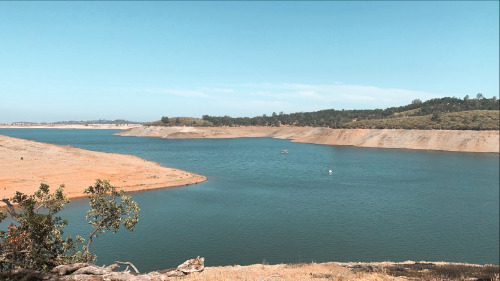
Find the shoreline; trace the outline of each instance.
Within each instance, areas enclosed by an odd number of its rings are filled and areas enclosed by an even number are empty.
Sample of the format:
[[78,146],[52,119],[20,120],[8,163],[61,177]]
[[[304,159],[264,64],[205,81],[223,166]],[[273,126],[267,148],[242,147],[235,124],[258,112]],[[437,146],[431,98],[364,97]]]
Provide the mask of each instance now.
[[499,280],[499,267],[495,265],[480,265],[463,263],[418,261],[390,262],[353,262],[343,263],[339,262],[305,263],[285,263],[269,265],[265,261],[261,264],[214,266],[204,267],[204,258],[198,258],[188,260],[176,268],[139,273],[132,275],[128,272],[110,272],[99,275],[73,275],[64,276],[62,280],[72,280],[76,279],[85,281],[106,280],[173,280],[181,278],[187,281],[203,281],[238,280],[246,281],[263,280],[370,280],[376,281],[401,280]]
[[155,162],[145,160],[136,156],[92,151],[73,147],[44,143],[0,135],[0,198],[10,198],[18,191],[30,195],[37,190],[41,183],[47,183],[53,191],[61,185],[65,185],[64,191],[69,199],[83,198],[87,197],[83,192],[85,188],[94,184],[97,179],[108,180],[112,185],[127,192],[134,192],[182,186],[200,183],[208,179],[204,176],[172,168],[166,168]]
[[0,129],[9,129],[7,128],[18,129],[22,128],[25,129],[116,129],[123,130],[143,126],[140,124],[90,124],[86,125],[78,124],[38,124],[22,125],[18,125],[0,124]]
[[290,127],[286,126],[276,127],[185,127],[167,127],[141,126],[124,130],[115,134],[123,136],[150,137],[157,137],[171,139],[215,138],[271,137],[281,139],[289,139],[293,142],[327,145],[336,145],[377,148],[387,148],[444,151],[486,153],[499,153],[499,131],[444,130],[414,130],[392,129],[336,129],[317,127]]
[[283,264],[270,265],[266,264],[240,265],[234,265],[211,267],[206,267],[203,272],[188,275],[182,278],[187,281],[192,280],[221,280],[221,276],[225,280],[381,280],[466,280],[468,277],[471,280],[498,280],[498,265],[487,264],[483,265],[451,262],[406,261],[402,262],[395,262],[386,261],[382,262],[339,262],[309,263]]

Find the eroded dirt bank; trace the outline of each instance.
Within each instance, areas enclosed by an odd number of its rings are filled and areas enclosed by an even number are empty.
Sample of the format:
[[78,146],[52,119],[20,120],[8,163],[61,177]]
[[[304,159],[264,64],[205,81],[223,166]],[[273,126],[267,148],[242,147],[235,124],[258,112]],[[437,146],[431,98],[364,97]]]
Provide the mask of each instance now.
[[363,147],[390,148],[417,149],[465,152],[480,152],[499,153],[499,131],[444,130],[405,130],[383,129],[338,129],[307,127],[167,127],[143,126],[127,129],[116,134],[130,136],[172,138],[230,138],[253,137],[271,137],[283,139],[290,139],[295,142],[311,143],[329,145],[347,145]]
[[145,160],[136,156],[97,152],[66,146],[56,145],[9,137],[0,135],[0,198],[11,198],[17,190],[31,195],[39,187],[41,182],[48,184],[53,191],[61,184],[65,184],[65,192],[70,199],[84,196],[83,190],[89,186],[94,184],[96,179],[109,180],[111,184],[128,192],[179,186],[201,182],[207,179],[203,176],[175,169],[163,167],[157,163]]

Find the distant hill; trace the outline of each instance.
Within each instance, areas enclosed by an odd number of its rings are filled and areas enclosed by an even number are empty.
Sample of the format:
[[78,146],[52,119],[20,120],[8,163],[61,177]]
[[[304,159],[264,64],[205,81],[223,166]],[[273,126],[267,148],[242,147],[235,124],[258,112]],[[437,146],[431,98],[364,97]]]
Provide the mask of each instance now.
[[244,117],[235,118],[227,116],[212,116],[204,115],[202,119],[206,121],[212,126],[279,126],[283,125],[294,126],[305,126],[339,128],[406,129],[440,129],[463,130],[499,130],[499,100],[495,97],[488,100],[479,93],[476,98],[472,99],[467,96],[463,99],[452,97],[433,99],[423,102],[417,98],[410,104],[404,106],[370,110],[340,110],[330,109],[313,112],[303,112],[287,114],[279,113],[274,113],[270,116]]
[[134,124],[143,124],[143,122],[130,121],[121,119],[111,120],[100,119],[98,120],[76,121],[68,121],[46,122],[14,122],[10,124],[15,125],[82,125],[99,124],[103,125],[108,124],[116,125],[115,124],[119,125]]
[[143,125],[150,126],[183,126],[202,127],[213,126],[213,123],[210,122],[199,118],[189,117],[167,117],[165,116],[161,118],[163,119],[157,121],[146,123]]

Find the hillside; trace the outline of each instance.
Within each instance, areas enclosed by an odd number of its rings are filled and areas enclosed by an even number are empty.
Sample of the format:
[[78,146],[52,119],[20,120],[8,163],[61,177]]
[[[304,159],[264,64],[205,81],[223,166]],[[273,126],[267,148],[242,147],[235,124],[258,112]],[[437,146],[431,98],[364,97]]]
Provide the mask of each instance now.
[[286,114],[281,112],[277,115],[274,111],[269,117],[265,114],[261,116],[247,117],[213,116],[203,115],[202,119],[187,117],[163,117],[157,121],[145,124],[149,126],[191,126],[196,127],[217,126],[269,126],[273,127],[286,126],[297,126],[326,127],[338,129],[409,129],[432,130],[436,129],[447,130],[500,130],[499,113],[499,100],[495,97],[488,99],[479,94],[474,100],[467,96],[463,99],[446,97],[438,99],[433,99],[423,102],[417,99],[408,105],[383,109],[365,110],[343,110],[328,109],[315,112],[302,112]]
[[404,106],[370,110],[340,110],[330,109],[313,112],[303,112],[288,114],[274,113],[270,116],[265,115],[251,118],[234,118],[227,116],[219,117],[204,115],[202,119],[209,122],[216,126],[280,126],[284,125],[295,126],[305,126],[339,128],[347,129],[351,128],[374,129],[419,129],[423,130],[436,129],[459,130],[499,130],[499,100],[495,97],[488,99],[479,94],[476,99],[471,99],[467,96],[463,99],[445,97],[438,99],[433,99],[423,102],[417,99],[410,104]]

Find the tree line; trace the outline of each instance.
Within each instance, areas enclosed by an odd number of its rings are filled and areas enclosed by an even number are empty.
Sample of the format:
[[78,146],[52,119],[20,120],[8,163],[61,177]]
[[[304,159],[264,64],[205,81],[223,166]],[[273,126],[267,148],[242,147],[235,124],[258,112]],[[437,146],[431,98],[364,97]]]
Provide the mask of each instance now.
[[251,117],[244,117],[216,116],[203,115],[202,119],[214,126],[279,126],[283,125],[296,126],[331,127],[332,128],[352,128],[354,123],[364,120],[373,120],[417,116],[433,115],[433,121],[438,121],[442,114],[465,111],[482,110],[499,110],[499,100],[495,97],[488,99],[481,94],[477,94],[476,98],[471,99],[468,95],[461,99],[454,97],[448,97],[432,99],[424,102],[418,99],[413,100],[411,104],[397,107],[390,107],[385,109],[363,110],[340,110],[330,109],[313,112],[302,112],[287,114],[281,112],[278,114],[274,112],[269,116],[265,114],[261,116]]

